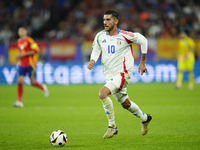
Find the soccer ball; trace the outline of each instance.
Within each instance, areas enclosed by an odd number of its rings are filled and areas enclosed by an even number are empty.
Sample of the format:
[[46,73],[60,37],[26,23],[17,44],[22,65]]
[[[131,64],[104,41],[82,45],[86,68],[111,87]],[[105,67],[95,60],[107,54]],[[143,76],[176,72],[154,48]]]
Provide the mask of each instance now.
[[54,146],[64,146],[66,144],[67,140],[67,136],[64,131],[60,130],[57,130],[53,132],[52,133],[50,136],[50,143]]

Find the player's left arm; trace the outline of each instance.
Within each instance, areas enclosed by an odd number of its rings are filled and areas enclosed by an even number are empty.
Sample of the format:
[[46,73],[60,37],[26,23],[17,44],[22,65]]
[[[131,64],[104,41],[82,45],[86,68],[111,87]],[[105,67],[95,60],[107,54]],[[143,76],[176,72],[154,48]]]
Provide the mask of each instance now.
[[195,44],[193,40],[190,38],[188,40],[188,45],[189,49],[185,56],[184,57],[185,60],[189,59],[190,56],[192,56],[190,55],[194,53]]
[[37,53],[39,53],[40,50],[38,44],[30,37],[29,36],[28,40],[30,44],[30,48],[33,52],[34,50],[34,54]]
[[190,51],[193,52],[194,52],[195,44],[193,40],[191,38],[189,42],[190,47]]
[[141,59],[140,63],[138,67],[138,73],[140,74],[141,72],[141,75],[144,75],[142,74],[147,72],[146,61],[146,54],[144,53],[142,53]]
[[134,33],[133,43],[137,44],[141,46],[141,51],[142,53],[140,63],[138,67],[138,73],[142,75],[147,72],[146,62],[147,48],[148,42],[147,40],[142,34],[138,33]]

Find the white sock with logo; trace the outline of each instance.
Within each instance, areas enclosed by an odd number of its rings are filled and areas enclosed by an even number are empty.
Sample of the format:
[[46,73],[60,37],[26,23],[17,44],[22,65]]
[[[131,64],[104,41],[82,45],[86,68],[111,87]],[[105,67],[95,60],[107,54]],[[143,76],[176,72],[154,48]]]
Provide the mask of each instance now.
[[129,111],[134,115],[139,118],[142,122],[147,120],[147,115],[140,110],[138,106],[138,105],[131,101],[129,102],[131,102],[131,106],[127,109]]
[[103,106],[103,107],[107,116],[109,124],[109,126],[113,126],[116,127],[114,113],[113,105],[112,100],[108,97],[106,98],[102,100],[101,99]]

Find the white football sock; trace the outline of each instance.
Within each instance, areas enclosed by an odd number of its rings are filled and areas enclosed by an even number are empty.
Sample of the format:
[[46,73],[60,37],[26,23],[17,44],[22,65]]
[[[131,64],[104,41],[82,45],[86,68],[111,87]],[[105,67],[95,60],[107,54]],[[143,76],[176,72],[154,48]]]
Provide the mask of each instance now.
[[115,122],[114,112],[112,100],[108,97],[106,98],[102,100],[101,99],[103,106],[103,107],[107,116],[109,122],[109,126],[113,126],[113,124],[115,128],[116,127]]
[[129,102],[131,102],[131,106],[127,109],[129,111],[134,115],[138,117],[142,122],[147,120],[147,115],[140,110],[138,106],[138,105],[131,101]]

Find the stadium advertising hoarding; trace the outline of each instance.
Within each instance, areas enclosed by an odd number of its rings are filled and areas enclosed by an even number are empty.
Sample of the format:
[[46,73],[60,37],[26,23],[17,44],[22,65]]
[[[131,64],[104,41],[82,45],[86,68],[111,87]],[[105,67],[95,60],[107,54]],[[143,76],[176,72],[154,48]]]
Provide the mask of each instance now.
[[[163,59],[172,60],[176,60],[178,55],[178,39],[159,39],[155,42],[157,43],[156,46],[157,44],[156,51],[156,58],[154,58],[154,60],[157,59]],[[195,44],[195,49],[194,47],[195,55],[199,57],[200,57],[200,44],[199,40],[194,40]],[[150,40],[149,40],[147,41],[154,42]],[[149,43],[150,45],[152,44],[150,43]]]
[[3,65],[5,60],[7,56],[6,50],[5,49],[6,45],[4,44],[0,44],[0,65]]
[[[92,49],[92,45],[93,41],[89,41],[85,40],[80,44],[74,41],[64,40],[57,41],[59,40],[53,40],[49,42],[47,42],[37,41],[38,44],[40,48],[40,54],[35,56],[36,62],[37,60],[41,60],[44,62],[65,62],[70,61],[72,60],[80,63],[81,62],[85,62],[89,60]],[[177,59],[178,49],[178,39],[158,39],[148,38],[148,53],[147,57],[148,61],[155,61],[164,59],[167,60],[173,60],[173,61]],[[19,52],[17,47],[16,42],[11,42],[9,45],[8,54],[8,58],[6,58],[5,54],[0,54],[2,56],[4,56],[4,60],[7,59],[10,64],[14,64],[18,62],[15,58],[15,57],[18,53]],[[140,58],[140,48],[138,45],[132,44],[132,46],[134,57],[136,63],[139,62]],[[199,57],[200,55],[200,44],[199,40],[195,40],[195,52]],[[8,50],[4,46],[0,46],[1,50],[1,52],[4,52]]]
[[[104,77],[103,76],[102,67],[100,64],[96,65],[95,66],[92,71],[88,70],[86,64],[68,65],[60,64],[44,63],[38,62],[37,65],[36,80],[41,83],[52,84],[60,84],[64,85],[75,84],[96,84],[105,83]],[[175,82],[177,77],[177,68],[175,63],[170,63],[166,64],[162,63],[158,64],[150,63],[151,64],[147,64],[148,72],[148,73],[141,76],[138,72],[137,67],[137,63],[134,67],[132,74],[131,83],[145,83],[158,82],[156,83],[163,82]],[[18,83],[17,82],[17,67],[15,66],[4,66],[0,67],[0,84],[9,84],[9,85]],[[199,61],[199,63],[195,65],[197,69],[195,69],[195,81],[196,83],[200,83],[200,71],[197,67],[200,63]],[[25,82],[26,84],[30,84],[29,78],[25,78]]]
[[[51,41],[50,43],[39,41],[37,41],[37,43],[40,48],[40,53],[35,55],[34,58],[36,61],[37,62],[39,60],[51,62],[54,61],[65,61],[69,59],[74,59],[76,54],[77,48],[77,43],[72,41]],[[19,61],[16,59],[15,58],[19,52],[16,42],[10,42],[8,50],[8,60],[9,64],[15,64]],[[4,50],[5,51],[6,51],[5,47]]]
[[75,57],[77,48],[77,43],[72,41],[51,41],[50,46],[50,53],[49,51],[50,60],[55,60],[66,61],[68,59],[73,59]]
[[[84,41],[81,45],[71,41],[51,41],[50,43],[44,42],[37,42],[40,47],[40,55],[37,56],[36,61],[38,58],[43,62],[38,62],[37,65],[36,80],[42,83],[53,84],[61,84],[65,85],[72,84],[80,84],[84,83],[88,84],[97,83],[105,83],[105,81],[102,72],[102,68],[99,62],[95,65],[94,69],[90,71],[86,68],[86,64],[81,63],[89,60],[92,49],[92,41]],[[148,63],[147,65],[148,69],[148,73],[142,76],[138,74],[137,69],[137,65],[140,59],[140,49],[138,45],[132,45],[134,52],[135,66],[132,74],[131,83],[135,83],[142,82],[146,83],[157,82],[175,82],[177,75],[177,66],[176,61],[174,61],[177,54],[177,40],[148,39],[148,53],[147,57]],[[0,84],[17,84],[17,67],[15,66],[17,62],[15,57],[18,53],[18,51],[16,43],[10,43],[9,48],[8,59],[9,64],[1,62],[0,69]],[[196,61],[194,72],[195,72],[195,82],[200,84],[200,69],[197,67],[200,66],[200,60]],[[200,44],[196,43],[196,51],[200,56]],[[29,84],[30,81],[26,78],[25,83]],[[5,53],[5,47],[4,45],[1,49],[3,48]],[[161,59],[168,60],[167,63]],[[5,54],[1,54],[5,59]],[[189,77],[184,76],[184,80]],[[69,63],[72,64],[74,65],[69,65]],[[41,63],[46,62],[48,63]]]

